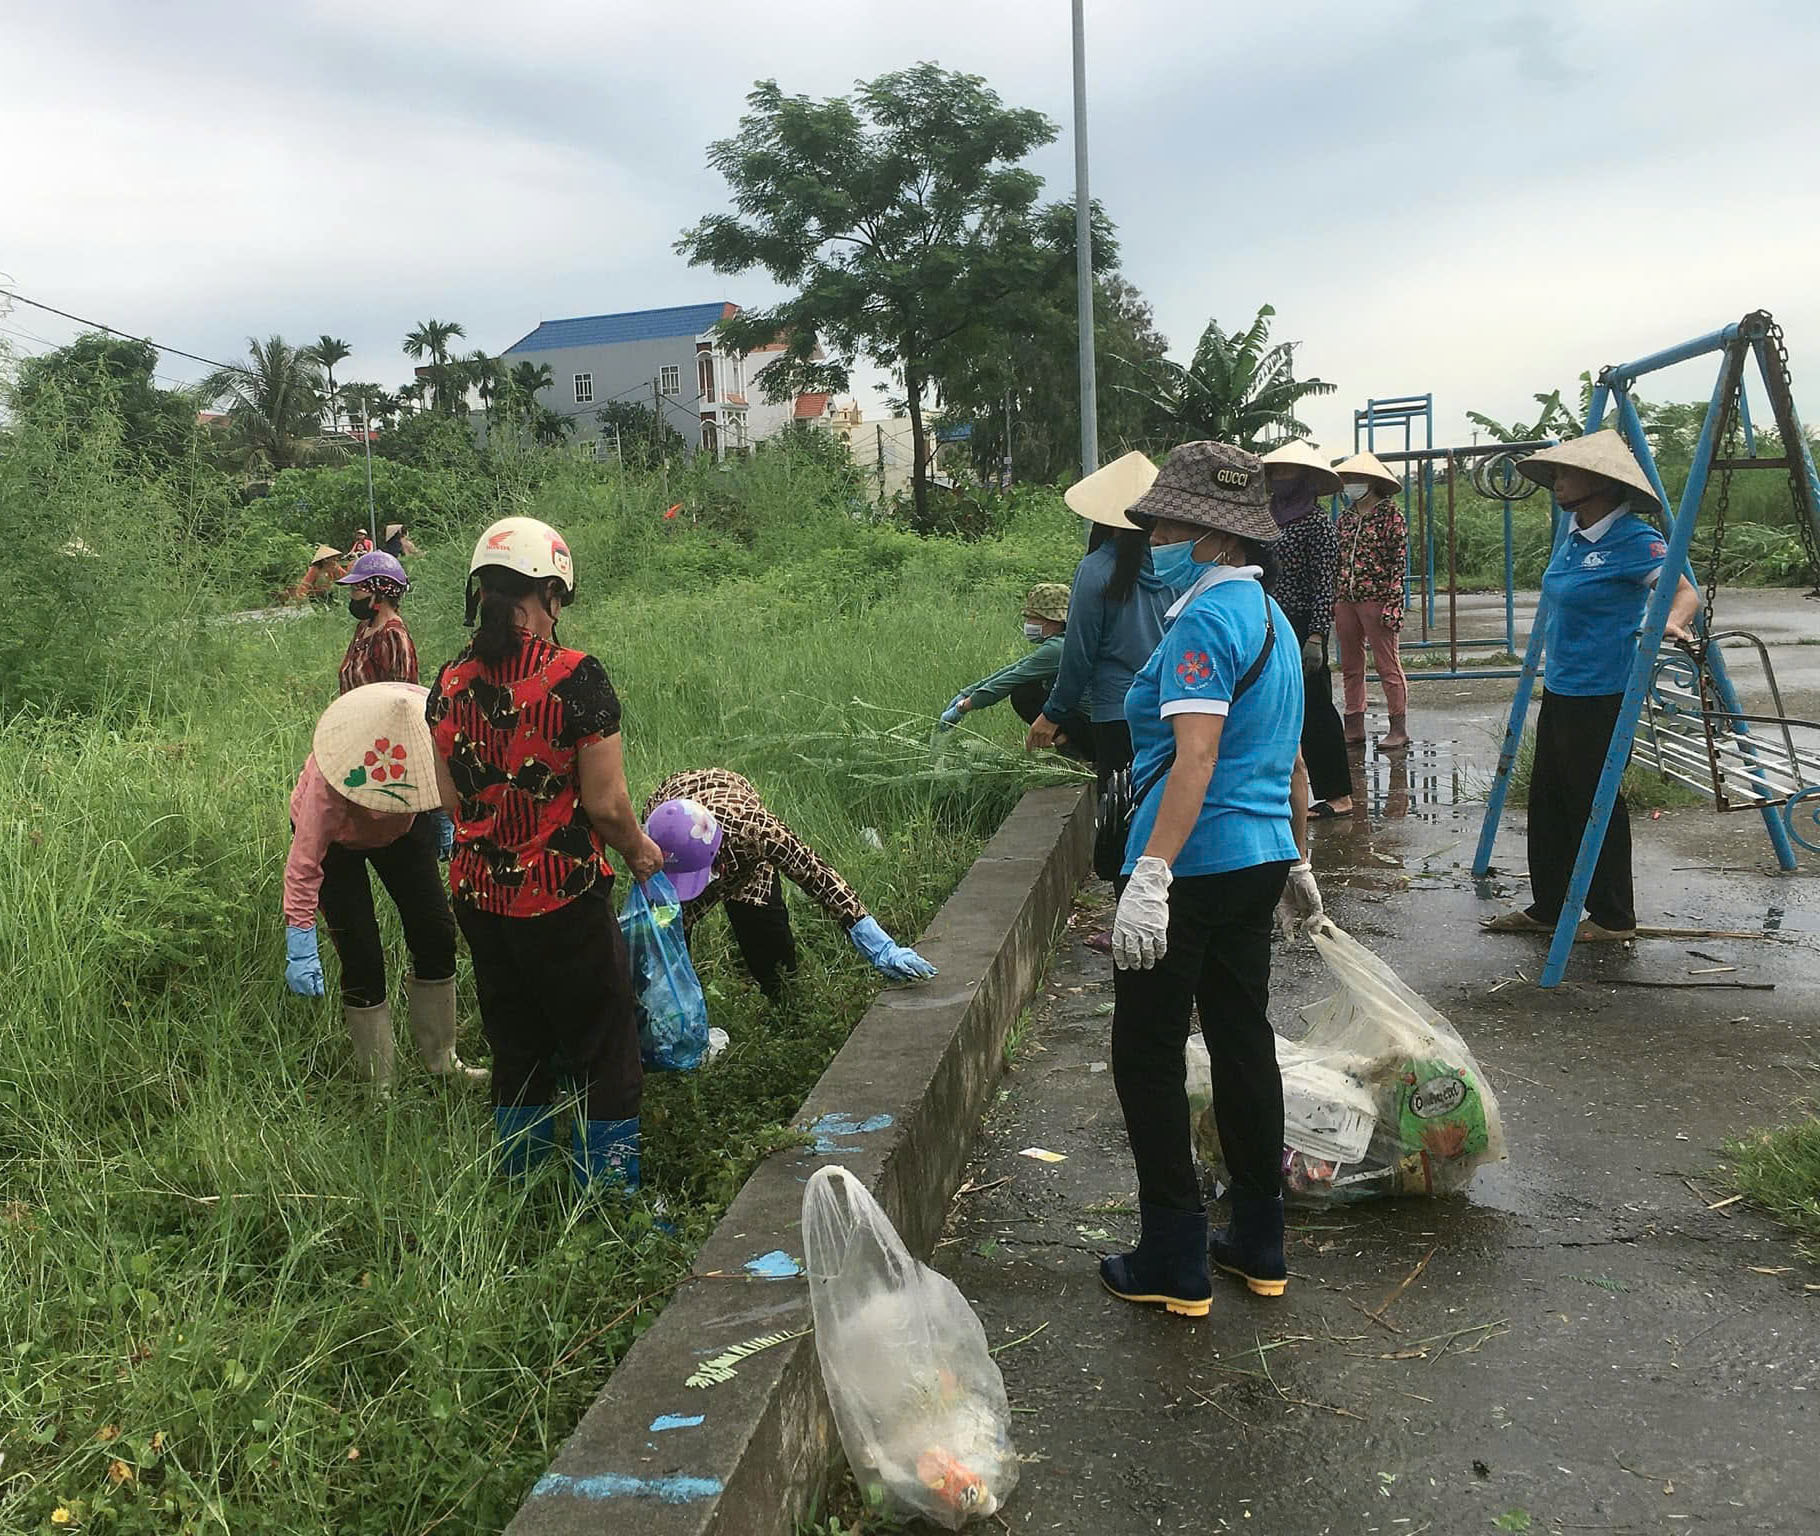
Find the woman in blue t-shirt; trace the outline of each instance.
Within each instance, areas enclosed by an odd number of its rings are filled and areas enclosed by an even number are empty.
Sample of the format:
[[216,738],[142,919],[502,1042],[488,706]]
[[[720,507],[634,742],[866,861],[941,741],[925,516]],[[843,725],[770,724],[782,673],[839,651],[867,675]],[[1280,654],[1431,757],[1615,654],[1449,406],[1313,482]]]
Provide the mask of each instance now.
[[[1641,514],[1663,512],[1647,476],[1616,431],[1604,430],[1532,455],[1517,466],[1526,477],[1552,490],[1557,504],[1572,516],[1572,527],[1555,551],[1542,579],[1546,679],[1536,732],[1527,814],[1531,904],[1485,923],[1486,932],[1549,933],[1556,927],[1634,662],[1637,632],[1667,553],[1663,534]],[[1616,942],[1636,937],[1627,804],[1620,794],[1613,807],[1577,934],[1579,941]],[[1667,620],[1667,639],[1689,640],[1700,599],[1696,587],[1682,574]]]
[[1112,1294],[1195,1317],[1210,1307],[1207,1222],[1192,1158],[1183,1051],[1195,1006],[1213,1063],[1214,1112],[1233,1187],[1231,1223],[1212,1244],[1214,1261],[1266,1296],[1286,1288],[1280,1172],[1283,1146],[1282,1088],[1267,1010],[1273,912],[1284,902],[1293,917],[1312,918],[1321,907],[1306,857],[1307,784],[1297,761],[1303,706],[1301,651],[1289,620],[1260,584],[1265,546],[1278,537],[1262,465],[1254,455],[1223,444],[1199,441],[1177,448],[1131,516],[1148,522],[1157,575],[1185,593],[1168,611],[1167,629],[1126,695],[1135,803],[1113,936],[1116,971],[1111,1063],[1139,1181],[1141,1235],[1137,1250],[1102,1261],[1101,1278]]

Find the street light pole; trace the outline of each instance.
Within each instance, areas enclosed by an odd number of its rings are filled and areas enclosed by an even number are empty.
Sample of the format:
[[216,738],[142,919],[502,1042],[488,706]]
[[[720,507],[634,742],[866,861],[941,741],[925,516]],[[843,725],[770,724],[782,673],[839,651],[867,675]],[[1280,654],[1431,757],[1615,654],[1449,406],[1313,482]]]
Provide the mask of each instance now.
[[1076,184],[1077,280],[1077,320],[1079,336],[1081,471],[1083,478],[1098,468],[1097,400],[1094,339],[1094,290],[1091,216],[1089,186],[1083,0],[1073,0],[1074,137]]
[[367,497],[369,510],[368,525],[369,538],[373,548],[378,548],[372,472],[370,418],[370,404],[363,398],[362,405],[362,419],[363,441],[365,456]]

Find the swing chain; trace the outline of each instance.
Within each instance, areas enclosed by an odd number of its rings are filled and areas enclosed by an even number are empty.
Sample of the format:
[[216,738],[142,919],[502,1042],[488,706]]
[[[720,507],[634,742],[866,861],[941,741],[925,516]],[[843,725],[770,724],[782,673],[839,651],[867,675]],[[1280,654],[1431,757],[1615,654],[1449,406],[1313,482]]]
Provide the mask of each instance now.
[[1735,399],[1727,402],[1723,438],[1723,451],[1726,463],[1721,471],[1713,519],[1702,626],[1692,649],[1701,672],[1703,693],[1706,655],[1714,625],[1715,610],[1733,475],[1731,464],[1738,454],[1739,416]]
[[[1820,588],[1820,549],[1816,548],[1815,531],[1809,518],[1804,511],[1809,499],[1802,484],[1801,457],[1796,444],[1786,443],[1782,446],[1788,462],[1788,475],[1791,504],[1804,547],[1810,579]],[[1772,321],[1767,326],[1765,336],[1767,356],[1773,357],[1779,376],[1780,392],[1784,400],[1792,400],[1792,385],[1787,347],[1782,327]]]

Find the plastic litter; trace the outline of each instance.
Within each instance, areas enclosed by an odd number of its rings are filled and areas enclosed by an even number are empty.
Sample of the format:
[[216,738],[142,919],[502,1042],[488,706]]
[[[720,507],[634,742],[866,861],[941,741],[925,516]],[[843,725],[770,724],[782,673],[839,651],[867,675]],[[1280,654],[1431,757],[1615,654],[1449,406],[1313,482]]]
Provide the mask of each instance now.
[[690,958],[681,923],[681,904],[670,881],[660,873],[632,887],[619,918],[629,952],[643,1065],[650,1070],[691,1070],[700,1064],[710,1044],[705,999]]
[[730,1038],[727,1032],[717,1026],[711,1026],[708,1031],[704,1062],[711,1063],[727,1049],[730,1043]]
[[[1385,1195],[1442,1195],[1462,1192],[1479,1166],[1508,1157],[1496,1095],[1469,1048],[1448,1021],[1403,983],[1383,961],[1327,919],[1320,919],[1309,931],[1339,990],[1300,1011],[1310,1027],[1298,1041],[1276,1040],[1285,1100],[1284,1190],[1291,1201],[1338,1203]],[[1222,1180],[1226,1177],[1211,1108],[1194,1116],[1196,1150]]]
[[828,1165],[811,1177],[803,1200],[802,1229],[817,1351],[828,1396],[850,1468],[868,1503],[897,1513],[918,1515],[949,1530],[998,1511],[1017,1483],[1018,1461],[1010,1439],[1009,1411],[1001,1375],[990,1353],[982,1325],[953,1282],[914,1259],[865,1186],[841,1166]]

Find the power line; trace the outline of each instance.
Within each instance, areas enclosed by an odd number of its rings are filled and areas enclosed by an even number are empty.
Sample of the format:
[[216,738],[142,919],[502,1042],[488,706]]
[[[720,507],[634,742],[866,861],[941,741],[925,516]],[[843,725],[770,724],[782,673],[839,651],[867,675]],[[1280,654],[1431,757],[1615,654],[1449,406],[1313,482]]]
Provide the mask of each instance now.
[[179,348],[155,342],[149,337],[143,337],[82,317],[30,298],[9,289],[6,296],[12,300],[61,317],[81,325],[129,340],[140,341],[160,351],[198,362],[217,370],[239,372],[246,371],[240,365],[223,363]]

